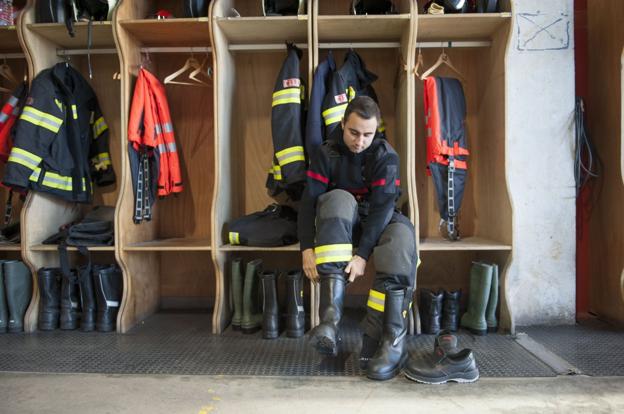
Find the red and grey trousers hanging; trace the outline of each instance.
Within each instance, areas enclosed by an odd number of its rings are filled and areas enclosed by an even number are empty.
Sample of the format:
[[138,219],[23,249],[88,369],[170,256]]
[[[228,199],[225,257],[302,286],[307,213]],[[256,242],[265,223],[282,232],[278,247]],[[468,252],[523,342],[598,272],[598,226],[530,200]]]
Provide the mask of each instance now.
[[457,215],[462,202],[465,186],[467,166],[466,159],[468,154],[464,121],[466,114],[466,105],[462,86],[459,80],[453,78],[429,77],[424,80],[424,99],[428,173],[433,179],[441,219],[440,228],[443,236],[451,240],[459,240],[459,233],[457,227]]

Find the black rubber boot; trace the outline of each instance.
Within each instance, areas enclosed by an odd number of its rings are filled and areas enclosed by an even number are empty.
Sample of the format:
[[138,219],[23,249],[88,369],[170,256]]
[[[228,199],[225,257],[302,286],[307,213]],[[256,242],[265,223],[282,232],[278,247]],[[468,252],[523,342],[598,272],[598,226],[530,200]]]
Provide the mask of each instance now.
[[450,331],[455,333],[458,329],[459,323],[459,306],[461,294],[461,289],[453,292],[444,291],[444,297],[442,317],[441,329]]
[[232,298],[234,311],[231,324],[233,330],[240,330],[243,316],[243,287],[244,283],[243,279],[242,262],[242,258],[235,258],[232,260],[231,277],[231,284]]
[[91,271],[91,266],[81,266],[78,271],[81,306],[82,311],[81,315],[80,328],[82,331],[87,332],[95,330],[96,320],[96,313],[97,309],[93,283],[93,273],[95,273],[99,270],[101,266],[95,265]]
[[443,299],[443,292],[434,293],[433,291],[423,288],[420,293],[420,299],[419,303],[422,331],[425,334],[436,334],[440,331]]
[[301,271],[291,271],[286,274],[287,286],[287,303],[286,326],[286,336],[293,338],[297,338],[303,336],[305,332],[305,313],[303,303],[303,295],[302,276]]
[[279,335],[279,318],[276,283],[276,276],[274,272],[262,272],[261,281],[263,293],[263,319],[262,326],[264,339],[276,339]]
[[115,264],[99,267],[93,272],[93,277],[94,287],[97,305],[96,329],[101,332],[109,332],[115,330],[117,316],[123,292],[123,282],[121,270]]
[[258,285],[259,275],[262,274],[262,259],[257,259],[247,263],[245,274],[243,294],[243,315],[241,323],[241,327],[244,334],[252,334],[256,332],[261,328],[262,318],[262,314],[259,309],[258,298]]
[[23,262],[16,260],[12,260],[2,263],[4,277],[7,305],[9,313],[8,332],[22,332],[24,328],[24,316],[32,297],[32,274]]
[[342,274],[322,274],[320,277],[320,286],[319,309],[320,324],[314,328],[310,335],[311,343],[319,353],[323,355],[336,356],[338,352],[338,344],[340,340],[339,333],[339,324],[342,316],[345,291],[345,280]]
[[361,370],[367,370],[370,359],[373,358],[379,347],[379,341],[373,338],[368,335],[364,334],[362,337],[362,346],[360,351],[359,360],[359,365]]
[[5,261],[0,261],[0,333],[6,333],[8,326],[8,322],[9,316],[7,304],[7,299],[5,291],[5,285],[2,264]]
[[79,291],[78,278],[75,269],[71,269],[70,275],[62,275],[60,308],[60,328],[63,330],[73,330],[78,328],[80,318],[79,295]]
[[382,339],[379,348],[374,356],[368,363],[367,377],[376,380],[388,380],[398,375],[407,357],[406,343],[405,338],[407,334],[408,313],[411,296],[406,289],[391,289],[386,292],[384,310],[384,322]]
[[47,331],[59,328],[60,308],[61,284],[61,272],[59,268],[49,268],[43,267],[38,270],[38,279],[40,295],[40,300],[38,318],[38,329]]

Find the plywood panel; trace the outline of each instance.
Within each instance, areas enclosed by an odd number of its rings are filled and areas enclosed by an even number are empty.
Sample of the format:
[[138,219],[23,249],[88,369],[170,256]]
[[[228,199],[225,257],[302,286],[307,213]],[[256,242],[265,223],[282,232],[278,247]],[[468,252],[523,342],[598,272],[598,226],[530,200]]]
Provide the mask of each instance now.
[[214,273],[211,258],[210,252],[160,252],[161,292],[161,297],[183,297],[187,298],[204,297],[214,297],[215,289]]
[[[75,30],[75,37],[71,37],[68,32],[66,25],[61,23],[36,23],[28,25],[28,29],[61,48],[68,49],[79,49],[86,48],[88,37],[88,23],[84,22],[78,22],[74,24]],[[108,21],[94,22],[92,26],[92,48],[114,48],[115,45],[112,33],[112,23]]]
[[258,44],[275,42],[278,38],[280,43],[288,41],[307,43],[308,35],[308,17],[304,15],[302,16],[283,16],[261,17],[250,17],[220,18],[215,21],[220,26],[229,40],[230,44]]
[[421,15],[419,18],[418,37],[418,42],[437,41],[454,41],[458,40],[467,41],[479,41],[492,39],[501,26],[508,25],[511,20],[511,13],[494,13],[490,14],[458,14],[441,16],[427,15]]
[[120,23],[128,33],[129,33],[140,43],[144,46],[177,47],[188,46],[210,46],[208,22],[207,16],[202,18],[181,18],[161,20],[122,20]]
[[[332,1],[320,0],[315,0],[316,4],[317,12],[320,15],[349,15],[351,11],[352,0],[336,0]],[[393,2],[399,13],[410,13],[412,0],[394,0]]]
[[318,28],[319,32],[318,37],[320,42],[376,42],[399,41],[410,24],[410,14],[399,14],[397,15],[376,15],[354,16],[319,16],[318,21]]

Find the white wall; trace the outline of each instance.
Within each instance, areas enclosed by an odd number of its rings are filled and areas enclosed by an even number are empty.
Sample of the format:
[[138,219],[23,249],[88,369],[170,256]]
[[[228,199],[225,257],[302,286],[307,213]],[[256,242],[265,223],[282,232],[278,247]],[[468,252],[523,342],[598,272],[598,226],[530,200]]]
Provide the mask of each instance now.
[[575,314],[575,245],[575,193],[573,169],[574,153],[574,126],[573,119],[575,94],[574,43],[574,15],[573,0],[514,0],[512,34],[506,61],[506,143],[507,179],[513,210],[513,255],[507,275],[506,293],[509,307],[514,325],[550,324],[573,323]]

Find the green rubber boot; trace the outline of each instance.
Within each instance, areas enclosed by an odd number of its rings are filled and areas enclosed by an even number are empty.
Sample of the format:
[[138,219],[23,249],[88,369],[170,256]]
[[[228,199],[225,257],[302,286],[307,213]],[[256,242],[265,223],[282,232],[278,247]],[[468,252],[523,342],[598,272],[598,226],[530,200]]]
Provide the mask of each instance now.
[[2,263],[6,261],[0,260],[0,333],[6,332],[8,327],[9,314],[8,310],[7,299],[5,291],[5,286],[3,268]]
[[235,258],[232,260],[231,277],[231,291],[234,310],[232,321],[232,326],[233,330],[240,330],[243,317],[243,287],[242,258]]
[[8,332],[22,332],[24,329],[24,317],[27,309],[32,297],[32,276],[30,271],[23,262],[16,260],[11,260],[3,263],[3,268],[7,305],[9,313]]
[[243,333],[247,334],[251,334],[259,330],[261,326],[263,316],[259,308],[258,293],[259,279],[262,272],[262,259],[257,259],[247,263],[243,291],[243,312],[241,326]]
[[484,335],[487,333],[486,310],[490,294],[493,268],[488,264],[473,262],[470,275],[470,284],[468,302],[468,309],[461,319],[460,325],[476,335]]
[[486,315],[487,327],[488,332],[496,332],[498,325],[496,314],[497,307],[499,299],[499,279],[498,264],[491,264],[493,270],[492,273],[492,279],[488,303],[486,311]]

